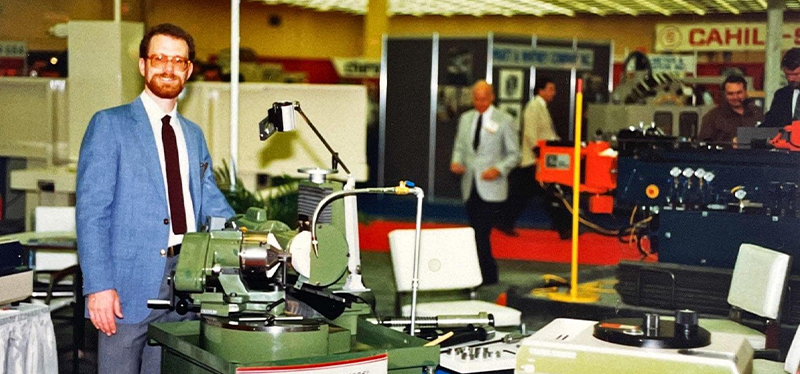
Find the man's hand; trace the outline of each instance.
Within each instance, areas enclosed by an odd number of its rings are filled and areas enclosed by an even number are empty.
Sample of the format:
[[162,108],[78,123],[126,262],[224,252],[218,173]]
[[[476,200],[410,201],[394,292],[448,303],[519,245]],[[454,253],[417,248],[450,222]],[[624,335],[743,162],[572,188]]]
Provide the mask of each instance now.
[[500,171],[495,167],[490,167],[492,168],[487,169],[482,173],[481,178],[484,180],[493,180],[497,179],[500,175]]
[[110,289],[88,295],[88,306],[89,316],[94,326],[108,336],[115,334],[116,330],[115,316],[121,319],[123,316],[120,302],[116,290]]
[[466,170],[464,166],[462,164],[458,163],[451,163],[450,167],[450,171],[454,174],[458,175],[462,175],[464,174]]

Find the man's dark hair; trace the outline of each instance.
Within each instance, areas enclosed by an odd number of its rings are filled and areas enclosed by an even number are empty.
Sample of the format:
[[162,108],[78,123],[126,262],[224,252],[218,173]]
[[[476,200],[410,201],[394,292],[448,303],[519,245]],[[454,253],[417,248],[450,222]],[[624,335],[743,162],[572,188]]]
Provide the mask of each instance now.
[[781,61],[781,67],[790,70],[794,70],[800,67],[800,48],[795,47],[788,50],[784,55]]
[[181,28],[175,25],[167,23],[164,23],[156,26],[149,30],[141,40],[139,48],[139,57],[145,59],[148,57],[149,45],[152,38],[156,35],[165,35],[177,39],[182,39],[187,43],[189,51],[189,60],[193,61],[195,57],[195,50],[193,38],[190,34]]
[[536,82],[534,89],[534,95],[538,95],[539,91],[546,88],[547,84],[551,83],[554,84],[556,83],[553,80],[548,77],[537,77]]
[[723,92],[725,92],[726,85],[730,83],[737,84],[742,84],[745,91],[747,90],[747,82],[743,76],[736,74],[732,74],[727,77],[724,81],[721,86]]

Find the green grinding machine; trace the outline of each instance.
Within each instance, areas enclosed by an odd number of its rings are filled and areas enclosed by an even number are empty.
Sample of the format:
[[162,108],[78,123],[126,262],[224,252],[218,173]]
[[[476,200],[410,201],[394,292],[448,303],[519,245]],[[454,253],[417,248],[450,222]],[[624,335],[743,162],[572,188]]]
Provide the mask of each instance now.
[[[418,228],[423,191],[407,182],[395,187],[355,189],[352,174],[346,184],[326,180],[326,174],[336,171],[325,169],[305,169],[310,179],[299,182],[298,214],[299,228],[294,230],[282,222],[267,220],[264,209],[250,208],[246,214],[224,223],[210,218],[208,230],[185,235],[176,269],[171,278],[173,296],[168,300],[149,300],[151,308],[171,308],[182,314],[198,312],[199,321],[152,324],[148,332],[149,339],[162,347],[162,373],[222,373],[291,371],[302,372],[308,368],[328,368],[321,372],[335,372],[336,365],[370,365],[368,372],[412,373],[431,372],[439,363],[439,346],[425,346],[427,341],[366,321],[373,309],[368,305],[375,300],[371,291],[362,285],[358,244],[356,194],[414,194],[417,198]],[[281,109],[274,106],[269,115]]]

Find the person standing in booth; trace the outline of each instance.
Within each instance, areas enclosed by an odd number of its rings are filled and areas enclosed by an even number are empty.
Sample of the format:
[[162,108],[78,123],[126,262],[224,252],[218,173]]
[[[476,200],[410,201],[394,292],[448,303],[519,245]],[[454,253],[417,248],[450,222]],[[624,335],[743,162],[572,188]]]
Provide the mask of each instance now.
[[747,83],[743,76],[736,75],[729,75],[722,84],[722,90],[725,100],[717,107],[708,112],[703,118],[698,139],[703,141],[718,142],[732,142],[736,136],[738,127],[754,127],[760,122],[764,121],[764,116],[762,110],[747,100]]
[[83,292],[87,299],[87,314],[98,331],[98,373],[160,373],[161,348],[146,345],[147,328],[149,323],[176,321],[194,317],[164,310],[149,310],[147,299],[167,299],[170,291],[167,278],[176,267],[184,234],[197,231],[199,224],[209,216],[230,218],[234,213],[216,185],[206,142],[199,126],[177,113],[177,98],[193,71],[194,43],[191,35],[175,25],[163,24],[155,27],[144,36],[139,46],[139,70],[145,81],[145,90],[131,103],[96,113],[89,124],[81,145],[77,171],[76,214],[78,249],[80,265],[84,275]]
[[781,67],[788,81],[788,85],[777,90],[774,95],[770,109],[765,116],[763,127],[783,127],[788,125],[795,120],[800,120],[800,105],[797,104],[800,99],[800,48],[795,47],[786,51],[781,61]]

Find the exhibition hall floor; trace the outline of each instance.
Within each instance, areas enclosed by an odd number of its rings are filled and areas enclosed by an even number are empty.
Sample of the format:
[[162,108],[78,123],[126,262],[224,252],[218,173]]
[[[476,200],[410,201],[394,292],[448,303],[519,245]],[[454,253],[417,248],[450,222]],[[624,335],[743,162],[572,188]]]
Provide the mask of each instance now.
[[[491,286],[481,287],[478,291],[478,297],[483,300],[494,301],[511,286],[524,287],[531,287],[540,282],[543,274],[559,274],[564,275],[569,272],[569,265],[565,264],[511,260],[499,260],[500,278],[500,283]],[[362,255],[363,275],[365,285],[374,291],[377,300],[377,312],[382,316],[393,316],[395,293],[395,288],[390,256],[388,252],[376,252],[364,251]],[[59,355],[59,372],[63,374],[72,373],[72,326],[68,320],[54,319]],[[85,324],[86,338],[85,346],[80,364],[80,373],[96,373],[96,331],[88,320]],[[67,307],[57,312],[56,315],[69,316],[73,312]],[[529,321],[533,328],[537,321]]]

